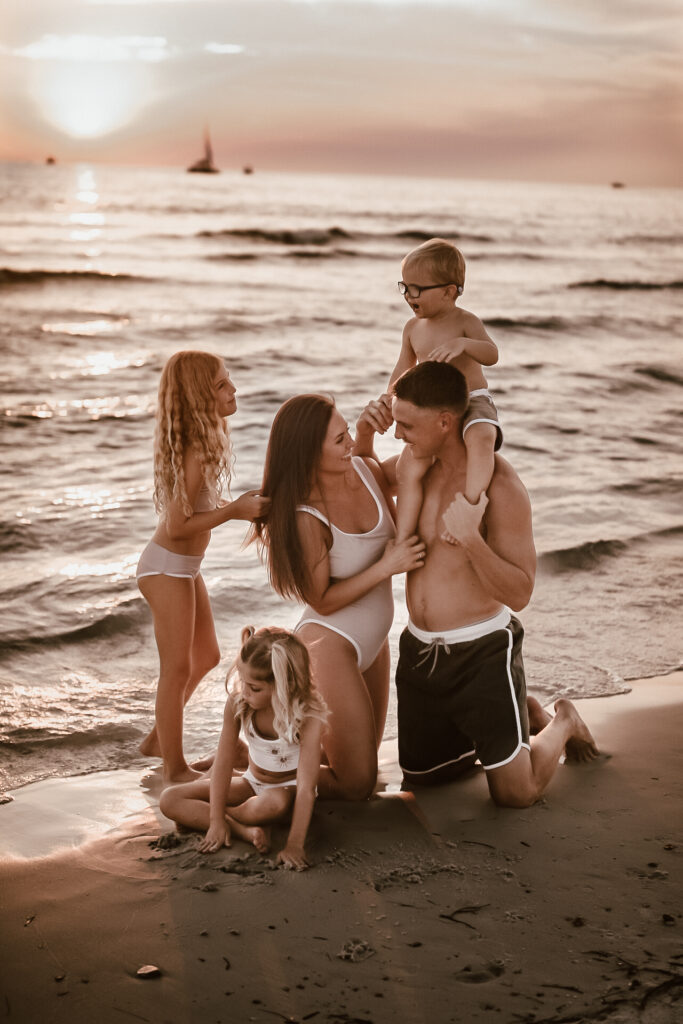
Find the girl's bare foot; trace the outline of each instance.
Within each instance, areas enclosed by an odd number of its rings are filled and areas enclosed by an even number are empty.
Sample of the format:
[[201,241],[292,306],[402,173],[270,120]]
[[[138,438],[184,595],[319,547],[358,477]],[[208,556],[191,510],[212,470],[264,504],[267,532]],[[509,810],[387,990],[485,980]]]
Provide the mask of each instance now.
[[155,726],[150,732],[142,741],[139,746],[139,751],[143,756],[150,757],[161,757],[161,751]]
[[567,761],[578,763],[590,762],[601,755],[588,728],[571,701],[561,697],[555,703],[556,716],[568,717],[572,730],[571,734],[565,745],[565,750]]
[[209,755],[209,756],[196,760],[191,763],[191,768],[203,773],[210,769],[215,759],[215,755]]
[[241,823],[230,817],[230,827],[232,832],[240,838],[247,842],[252,843],[259,853],[266,853],[270,850],[271,842],[271,829],[268,827],[252,826],[248,826]]
[[163,787],[183,783],[191,782],[202,777],[202,773],[193,769],[193,768],[186,764],[184,768],[181,767],[171,772],[164,769],[162,777]]

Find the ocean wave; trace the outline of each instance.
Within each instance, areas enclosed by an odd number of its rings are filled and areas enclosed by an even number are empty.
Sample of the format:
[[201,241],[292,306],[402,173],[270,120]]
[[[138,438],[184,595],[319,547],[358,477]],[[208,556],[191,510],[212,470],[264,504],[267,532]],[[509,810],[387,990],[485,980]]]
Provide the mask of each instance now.
[[328,229],[282,229],[274,230],[250,228],[239,229],[204,230],[197,233],[197,237],[220,238],[235,238],[258,242],[272,242],[284,245],[312,245],[323,246],[339,239],[347,239],[351,237],[346,231],[338,227],[332,227]]
[[57,732],[52,728],[20,727],[9,731],[0,741],[0,750],[4,750],[11,754],[27,754],[48,749],[76,749],[98,745],[104,742],[130,742],[140,737],[140,730],[131,725],[120,723],[103,723],[91,729],[68,731],[64,733]]
[[[568,572],[591,570],[606,560],[619,558],[631,551],[664,539],[678,538],[683,536],[683,524],[644,532],[623,540],[613,539],[590,541],[567,548],[551,550],[539,555],[539,567],[553,575]],[[645,494],[651,493],[649,488],[662,481],[645,480],[640,483]],[[672,481],[669,490],[679,490],[680,482]],[[612,489],[617,490],[626,490],[630,485],[621,485]],[[637,488],[638,484],[633,484],[632,488]]]
[[660,282],[613,280],[602,278],[570,283],[567,287],[573,289],[600,289],[645,291],[679,289],[683,288],[683,281],[675,279],[668,282]]
[[117,637],[139,631],[139,609],[142,599],[137,597],[129,602],[130,610],[121,610],[121,606],[114,612],[105,615],[85,625],[53,633],[36,635],[17,633],[3,637],[2,647],[0,649],[0,662],[6,660],[16,653],[80,643],[88,641],[98,641],[108,638]]
[[665,383],[672,383],[683,387],[683,379],[682,377],[660,367],[647,367],[638,367],[634,370],[637,374],[648,377],[658,382]]
[[539,557],[539,566],[553,574],[585,570],[590,570],[607,559],[619,557],[628,549],[628,542],[616,540],[600,540],[587,542],[570,548],[552,550],[543,554]]
[[0,521],[0,553],[8,552],[17,553],[35,550],[43,546],[38,538],[34,529],[27,523],[11,521]]
[[[392,232],[374,232],[348,231],[337,226],[326,228],[270,229],[255,228],[204,230],[198,232],[196,237],[205,238],[231,238],[259,243],[273,243],[288,246],[328,246],[341,240],[358,242],[391,240],[419,243],[430,239],[439,233],[415,229],[405,229]],[[495,241],[491,236],[483,234],[468,234],[466,235],[451,235],[457,242],[488,243]]]
[[60,281],[72,279],[77,280],[88,279],[92,280],[129,282],[134,281],[153,281],[153,278],[145,278],[125,273],[83,270],[48,270],[44,269],[20,270],[0,266],[0,286],[9,286],[27,284],[40,284],[53,280]]
[[486,319],[487,325],[500,328],[526,329],[564,332],[571,325],[576,327],[576,320],[557,316],[537,317],[520,317],[519,318],[505,317],[491,317]]
[[676,245],[683,244],[683,235],[679,234],[662,235],[644,234],[636,234],[632,235],[619,237],[613,240],[618,244],[651,245],[653,244],[670,245]]

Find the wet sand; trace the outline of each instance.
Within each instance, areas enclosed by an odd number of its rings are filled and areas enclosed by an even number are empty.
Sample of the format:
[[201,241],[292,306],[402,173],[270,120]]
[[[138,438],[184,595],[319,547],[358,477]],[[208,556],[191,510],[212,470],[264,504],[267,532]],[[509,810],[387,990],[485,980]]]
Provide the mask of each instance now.
[[[527,810],[503,810],[492,805],[481,770],[452,785],[401,794],[393,744],[382,747],[381,791],[364,804],[317,803],[309,839],[312,869],[300,874],[283,871],[241,842],[211,857],[198,854],[195,834],[177,835],[157,809],[158,773],[113,772],[42,783],[13,792],[14,802],[0,807],[0,959],[2,979],[0,1017],[9,1021],[100,1022],[313,1022],[317,1024],[437,1024],[475,1022],[670,1024],[683,1020],[682,809],[683,671],[635,683],[630,694],[576,702],[606,756],[588,765],[561,765],[544,800]],[[158,967],[159,975],[142,978],[135,973],[145,964]],[[273,848],[284,845],[285,830],[276,829]]]

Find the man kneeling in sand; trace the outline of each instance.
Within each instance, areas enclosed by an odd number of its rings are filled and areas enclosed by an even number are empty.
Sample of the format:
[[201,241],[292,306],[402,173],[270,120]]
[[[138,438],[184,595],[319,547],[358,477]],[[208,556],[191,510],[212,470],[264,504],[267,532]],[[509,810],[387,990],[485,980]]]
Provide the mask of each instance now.
[[536,564],[529,497],[519,477],[506,460],[496,454],[494,474],[487,493],[473,506],[464,497],[467,455],[460,428],[468,399],[465,378],[448,363],[424,362],[405,373],[395,384],[391,412],[383,399],[369,404],[358,421],[358,437],[370,447],[374,430],[383,431],[395,420],[395,436],[409,447],[414,457],[434,459],[424,478],[424,496],[418,524],[419,534],[427,549],[424,566],[407,574],[406,597],[410,620],[402,635],[397,673],[399,760],[407,784],[432,784],[451,780],[479,759],[485,770],[492,799],[501,806],[527,807],[539,799],[551,780],[563,751],[570,760],[589,761],[598,755],[592,736],[572,703],[564,698],[555,702],[555,717],[548,716],[534,699],[527,700],[522,654],[523,627],[510,610],[521,611],[532,595]]

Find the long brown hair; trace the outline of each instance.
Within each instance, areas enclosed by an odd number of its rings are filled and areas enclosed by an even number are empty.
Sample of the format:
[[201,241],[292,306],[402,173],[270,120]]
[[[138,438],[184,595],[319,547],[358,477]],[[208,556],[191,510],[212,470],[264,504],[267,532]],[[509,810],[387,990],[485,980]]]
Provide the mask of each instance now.
[[277,593],[284,597],[305,601],[304,593],[310,583],[310,574],[305,562],[297,524],[296,508],[309,499],[335,402],[330,397],[316,394],[294,396],[282,405],[273,422],[267,450],[261,494],[272,499],[267,520],[254,523],[253,538],[258,541],[260,555],[266,563],[271,584]]

